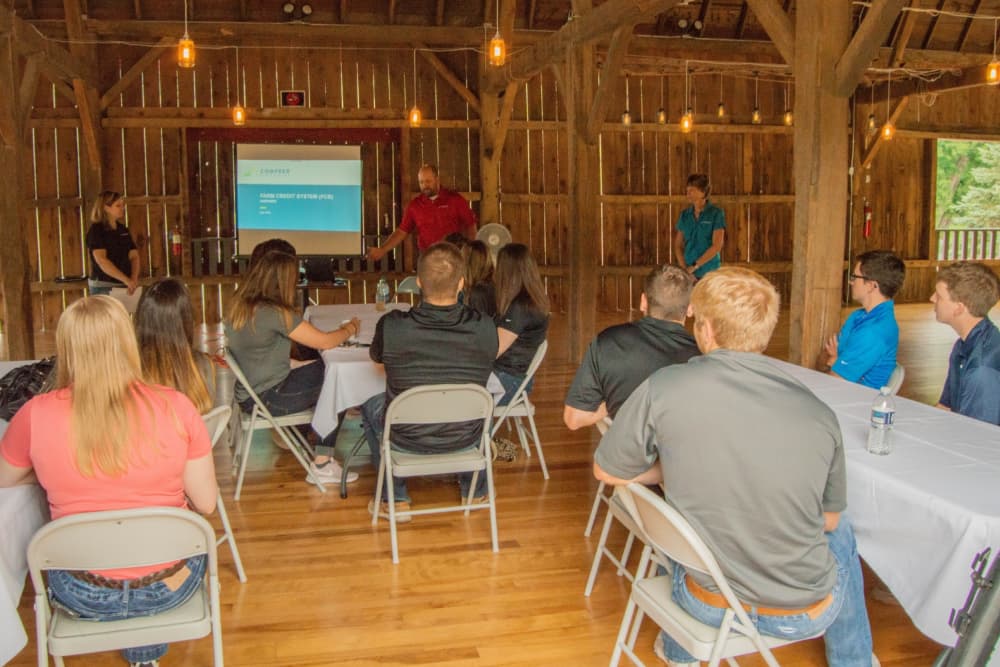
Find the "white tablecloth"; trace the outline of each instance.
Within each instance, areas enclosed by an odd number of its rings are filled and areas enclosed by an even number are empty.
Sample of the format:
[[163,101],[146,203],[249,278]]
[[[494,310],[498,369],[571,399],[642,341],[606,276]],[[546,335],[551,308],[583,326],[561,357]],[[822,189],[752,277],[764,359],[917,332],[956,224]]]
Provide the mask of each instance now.
[[[324,381],[313,417],[312,426],[317,433],[325,437],[337,427],[339,413],[349,408],[359,406],[373,396],[385,390],[385,374],[383,368],[371,361],[368,347],[341,347],[322,351],[321,355],[326,367]],[[361,331],[358,337],[360,343],[370,343],[378,320],[384,315],[386,311],[376,311],[373,305],[338,305],[310,306],[306,310],[303,318],[322,330],[336,329],[343,320],[358,317],[361,321]],[[389,309],[409,310],[409,304],[390,304]]]
[[[0,530],[3,536],[0,540],[0,664],[5,664],[21,651],[27,642],[27,636],[17,611],[27,572],[26,549],[33,534],[48,520],[48,510],[46,496],[41,487],[33,484],[0,489]],[[28,362],[0,362],[0,378],[13,368]],[[0,440],[8,423],[0,420]]]
[[[385,391],[385,373],[381,366],[371,361],[368,347],[340,347],[320,352],[326,367],[323,386],[319,396],[312,423],[313,429],[324,438],[337,427],[339,413],[349,408],[359,406],[374,395]],[[371,342],[376,323],[385,312],[376,311],[373,305],[325,305],[307,307],[303,318],[322,330],[329,330],[338,327],[343,320],[357,316],[362,321],[359,342],[367,344]],[[503,396],[505,390],[492,372],[486,386],[497,401]],[[409,310],[409,304],[389,304],[390,309]]]
[[951,609],[963,605],[971,584],[970,567],[977,552],[992,546],[994,557],[1000,557],[1000,427],[951,413],[898,396],[893,441],[894,452],[887,456],[875,456],[865,450],[870,409],[876,390],[776,360],[778,366],[804,383],[836,412],[843,433],[848,475],[848,514],[855,530],[860,554],[896,596],[921,633],[942,644],[953,645],[957,636],[947,623]]

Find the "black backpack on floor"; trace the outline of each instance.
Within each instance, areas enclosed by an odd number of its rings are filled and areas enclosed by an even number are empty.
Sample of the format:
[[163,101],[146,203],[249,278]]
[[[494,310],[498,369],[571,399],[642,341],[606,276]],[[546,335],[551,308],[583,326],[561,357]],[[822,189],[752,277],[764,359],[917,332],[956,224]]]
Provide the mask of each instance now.
[[50,389],[54,382],[55,356],[14,368],[0,379],[0,418],[9,421],[20,408],[29,400],[37,394],[44,393]]

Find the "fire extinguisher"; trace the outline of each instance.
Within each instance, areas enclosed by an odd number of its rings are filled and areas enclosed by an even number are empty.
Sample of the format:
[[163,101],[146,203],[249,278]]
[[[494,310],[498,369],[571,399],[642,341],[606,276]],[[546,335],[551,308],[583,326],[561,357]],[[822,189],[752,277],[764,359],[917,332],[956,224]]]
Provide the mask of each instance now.
[[866,198],[863,209],[864,215],[863,235],[865,239],[869,238],[871,234],[872,220],[872,208],[870,203]]
[[180,257],[182,253],[182,237],[177,227],[173,227],[171,234],[171,251],[173,256]]

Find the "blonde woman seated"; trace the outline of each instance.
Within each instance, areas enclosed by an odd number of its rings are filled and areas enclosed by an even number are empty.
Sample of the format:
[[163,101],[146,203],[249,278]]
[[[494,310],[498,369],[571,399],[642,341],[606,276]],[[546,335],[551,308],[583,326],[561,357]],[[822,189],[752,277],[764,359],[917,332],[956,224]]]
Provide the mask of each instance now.
[[[272,414],[278,417],[315,407],[322,386],[325,370],[323,363],[315,361],[292,369],[289,363],[291,341],[318,350],[337,347],[360,330],[360,322],[356,317],[332,332],[322,331],[303,319],[295,310],[295,293],[298,277],[298,263],[294,257],[279,251],[270,251],[253,264],[237,290],[225,326],[229,350],[241,368],[254,391]],[[329,456],[318,454],[308,477],[310,482],[314,477],[325,483],[339,483],[343,472],[339,464]],[[252,411],[252,400],[239,384],[236,388],[236,397],[245,411]],[[332,448],[336,431],[321,445]],[[348,472],[347,482],[354,482],[359,475]]]
[[216,383],[214,365],[208,356],[193,349],[194,337],[193,309],[187,288],[179,280],[168,278],[160,280],[147,288],[140,299],[134,318],[136,335],[144,378],[149,382],[174,388],[187,396],[202,415],[215,407]]
[[[187,507],[186,496],[197,512],[213,513],[218,493],[209,437],[197,408],[179,391],[142,382],[139,356],[131,323],[123,306],[108,296],[96,296],[78,300],[63,313],[57,327],[57,389],[35,397],[16,413],[0,445],[0,487],[24,483],[34,473],[48,496],[52,518],[88,512],[158,506]],[[205,568],[204,555],[183,561],[96,572],[49,570],[48,585],[51,602],[87,619],[105,621],[151,615],[177,607],[189,598],[202,582]],[[123,649],[125,659],[137,667],[155,667],[167,648],[166,644]]]

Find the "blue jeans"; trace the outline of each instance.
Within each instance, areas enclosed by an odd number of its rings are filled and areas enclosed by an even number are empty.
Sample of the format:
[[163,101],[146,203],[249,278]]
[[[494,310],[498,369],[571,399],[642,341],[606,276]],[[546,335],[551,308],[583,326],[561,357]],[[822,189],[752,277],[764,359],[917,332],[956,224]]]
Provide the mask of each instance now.
[[[325,364],[319,360],[292,369],[282,382],[258,394],[262,402],[275,417],[288,415],[315,407],[322,387],[325,373]],[[320,445],[332,447],[336,444],[337,430],[335,429]],[[253,408],[252,398],[241,403],[241,408],[246,412],[250,412]],[[307,425],[302,429],[309,429]],[[304,431],[303,436],[308,434]]]
[[[497,377],[501,383],[505,391],[504,395],[497,403],[498,406],[503,406],[509,404],[521,383],[524,379],[525,375],[516,375],[494,368],[493,372]],[[525,387],[525,393],[529,393],[533,386],[534,377]]]
[[[365,435],[371,454],[372,465],[379,471],[381,461],[381,446],[384,428],[386,405],[386,393],[380,393],[367,400],[360,408],[363,419],[363,426]],[[398,478],[393,476],[392,481],[394,502],[411,502],[406,483],[406,478]],[[485,496],[487,492],[487,484],[486,471],[482,470],[478,475],[474,495],[475,499]],[[472,480],[473,473],[459,473],[458,477],[462,497],[467,499]],[[383,488],[381,500],[388,501],[388,488]],[[401,451],[407,451],[399,448],[392,447]]]
[[88,291],[90,296],[107,295],[111,294],[112,287],[105,285],[99,285],[93,282],[88,280]]
[[[162,580],[141,588],[130,588],[127,582],[119,589],[104,588],[80,580],[63,570],[49,570],[48,575],[48,591],[51,602],[81,620],[112,621],[149,616],[176,608],[189,599],[202,584],[207,562],[206,556],[202,555],[188,559],[187,566],[190,574],[176,591],[171,591]],[[127,661],[141,663],[160,659],[167,652],[167,643],[123,649],[122,654]]]
[[[815,618],[802,614],[777,616],[760,614],[753,607],[747,614],[761,634],[790,639],[803,639],[824,632],[827,663],[831,667],[872,667],[872,637],[865,604],[862,575],[853,531],[845,515],[841,515],[838,527],[827,535],[830,549],[837,564],[837,580],[831,592],[833,603]],[[675,562],[673,570],[673,600],[695,618],[709,625],[720,626],[725,610],[704,603],[692,596],[685,583],[685,569]],[[664,652],[668,659],[678,662],[695,662],[694,658],[663,632]]]

